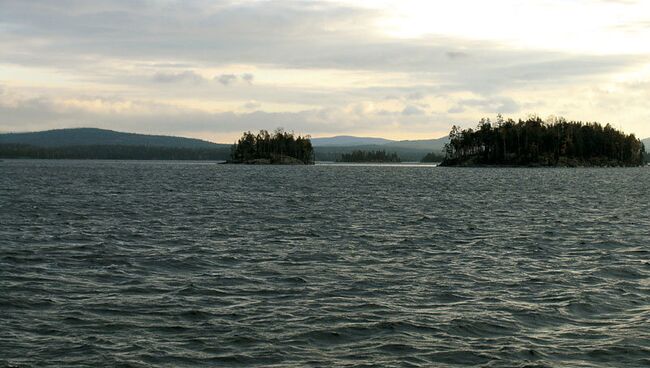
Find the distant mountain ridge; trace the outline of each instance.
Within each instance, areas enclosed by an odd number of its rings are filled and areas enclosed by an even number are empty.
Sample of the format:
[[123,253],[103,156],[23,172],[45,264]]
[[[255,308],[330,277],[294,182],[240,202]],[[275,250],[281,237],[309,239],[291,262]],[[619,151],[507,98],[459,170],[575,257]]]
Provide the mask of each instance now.
[[16,133],[8,133],[0,134],[0,144],[21,144],[42,147],[90,146],[92,145],[113,146],[141,146],[175,148],[220,148],[229,147],[230,145],[215,143],[198,139],[170,136],[127,133],[95,128],[71,128],[67,129],[60,129],[36,132]]
[[435,139],[415,140],[404,140],[400,141],[381,138],[348,136],[333,136],[335,137],[313,138],[311,139],[313,147],[344,147],[367,146],[382,146],[388,149],[398,147],[402,148],[421,149],[433,151],[440,151],[444,149],[444,145],[449,141],[449,137],[444,137]]
[[327,137],[319,138],[311,138],[312,145],[315,147],[340,146],[372,145],[381,145],[389,143],[396,142],[395,141],[383,138],[350,136],[346,135],[342,135],[340,136]]

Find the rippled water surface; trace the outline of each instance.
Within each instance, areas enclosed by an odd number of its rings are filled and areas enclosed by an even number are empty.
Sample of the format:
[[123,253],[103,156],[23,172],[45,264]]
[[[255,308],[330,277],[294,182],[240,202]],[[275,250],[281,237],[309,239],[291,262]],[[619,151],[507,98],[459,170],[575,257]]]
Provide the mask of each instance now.
[[469,169],[363,166],[262,167],[162,162],[27,161],[0,161],[0,366],[168,366],[413,366],[650,367],[650,169]]

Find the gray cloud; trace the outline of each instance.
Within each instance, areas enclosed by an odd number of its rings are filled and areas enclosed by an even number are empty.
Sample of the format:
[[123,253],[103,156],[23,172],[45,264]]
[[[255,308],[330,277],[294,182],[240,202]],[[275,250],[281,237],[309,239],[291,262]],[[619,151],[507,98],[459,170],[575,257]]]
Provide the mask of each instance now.
[[254,83],[253,82],[253,79],[255,79],[255,77],[253,74],[249,73],[245,73],[241,75],[241,79],[244,81],[245,81],[250,84]]
[[[277,67],[306,69],[313,68],[384,71],[418,73],[420,78],[439,81],[452,87],[481,92],[509,87],[513,82],[540,83],[568,83],[579,77],[607,73],[645,62],[646,56],[585,56],[542,51],[509,50],[497,44],[441,37],[395,41],[369,31],[379,12],[324,2],[255,2],[245,3],[224,1],[207,4],[200,1],[187,1],[175,3],[110,1],[86,2],[68,0],[64,3],[5,1],[0,16],[0,40],[3,44],[3,60],[26,65],[38,65],[77,69],[96,58],[153,60],[172,60],[180,64],[197,63],[207,65],[246,64],[273,65]],[[226,76],[218,80],[225,85],[231,84],[235,79]],[[248,83],[253,81],[252,75],[244,74],[238,77]]]
[[410,93],[409,93],[406,98],[409,100],[420,100],[424,98],[425,96],[422,92],[418,91]]
[[417,106],[411,105],[407,105],[402,111],[402,115],[408,116],[417,115],[424,115],[425,111],[419,107]]
[[222,74],[214,77],[214,79],[225,86],[229,86],[235,83],[240,80],[250,85],[252,84],[254,79],[254,75],[250,73],[244,73],[240,75],[232,74]]
[[466,109],[464,107],[460,106],[455,106],[451,108],[446,111],[451,114],[453,114],[462,113],[466,111]]
[[257,110],[261,108],[261,104],[259,102],[255,101],[249,101],[243,105],[243,108],[247,110]]
[[204,82],[205,80],[202,76],[192,71],[182,71],[184,72],[168,73],[156,73],[152,78],[153,82],[164,83],[175,83],[184,82],[195,83],[193,84]]
[[465,53],[466,52],[452,51],[448,51],[447,53],[446,51],[446,56],[451,59],[460,59],[464,58],[469,57],[469,54]]
[[221,74],[223,75],[216,76],[214,79],[218,81],[220,83],[226,86],[230,85],[236,81],[238,77],[236,75],[232,74]]
[[474,99],[465,99],[458,102],[456,106],[447,111],[450,113],[461,113],[465,111],[467,107],[476,108],[482,111],[492,113],[499,113],[508,114],[520,112],[521,109],[519,104],[511,98],[507,97],[490,97],[492,98]]
[[242,80],[250,84],[252,84],[254,79],[254,75],[250,73],[245,73],[240,76]]

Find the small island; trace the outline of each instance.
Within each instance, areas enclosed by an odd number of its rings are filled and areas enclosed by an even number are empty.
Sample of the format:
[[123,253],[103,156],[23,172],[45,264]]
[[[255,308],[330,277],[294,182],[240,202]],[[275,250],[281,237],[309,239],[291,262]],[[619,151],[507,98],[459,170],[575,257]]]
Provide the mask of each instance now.
[[227,163],[238,164],[269,165],[269,164],[280,165],[301,165],[314,164],[314,153],[310,138],[309,136],[297,136],[293,133],[287,132],[279,128],[272,134],[265,130],[261,130],[257,135],[250,132],[245,132],[241,138],[231,147],[231,156]]
[[632,134],[627,135],[608,124],[604,126],[598,123],[569,122],[562,118],[555,118],[545,122],[538,117],[533,117],[516,122],[511,119],[505,120],[499,115],[494,123],[487,119],[482,119],[475,129],[460,130],[457,126],[453,126],[450,136],[450,140],[445,149],[446,156],[440,166],[553,166],[576,167],[630,167],[646,165],[646,152],[643,143]]
[[355,150],[350,153],[343,154],[336,160],[337,162],[356,163],[398,163],[402,161],[395,152],[387,154],[385,150],[369,151]]

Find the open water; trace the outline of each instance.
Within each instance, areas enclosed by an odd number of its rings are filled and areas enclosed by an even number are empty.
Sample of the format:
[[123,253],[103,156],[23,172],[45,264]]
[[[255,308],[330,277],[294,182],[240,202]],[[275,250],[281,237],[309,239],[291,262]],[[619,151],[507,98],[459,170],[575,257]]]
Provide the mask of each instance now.
[[322,366],[650,367],[650,169],[481,169],[387,166],[353,166],[265,167],[172,162],[35,161],[0,161],[0,367],[78,366],[97,367]]

